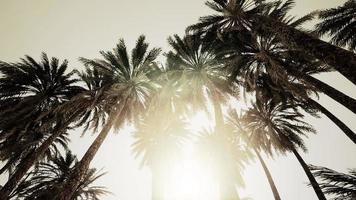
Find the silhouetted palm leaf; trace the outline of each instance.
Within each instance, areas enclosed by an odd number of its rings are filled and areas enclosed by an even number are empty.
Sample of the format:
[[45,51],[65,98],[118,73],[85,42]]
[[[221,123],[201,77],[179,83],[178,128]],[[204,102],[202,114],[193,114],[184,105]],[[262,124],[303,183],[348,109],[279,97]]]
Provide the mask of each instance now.
[[321,35],[331,36],[331,42],[335,44],[340,46],[347,47],[351,50],[356,51],[356,0],[348,0],[341,6],[334,8],[324,10],[319,12],[319,17],[322,21],[316,25],[316,32]]
[[351,200],[356,199],[356,170],[354,169],[349,170],[349,174],[343,173],[341,173],[325,167],[320,167],[311,165],[309,166],[313,173],[315,177],[319,178],[321,181],[320,186],[325,194],[336,196],[330,199],[337,200]]

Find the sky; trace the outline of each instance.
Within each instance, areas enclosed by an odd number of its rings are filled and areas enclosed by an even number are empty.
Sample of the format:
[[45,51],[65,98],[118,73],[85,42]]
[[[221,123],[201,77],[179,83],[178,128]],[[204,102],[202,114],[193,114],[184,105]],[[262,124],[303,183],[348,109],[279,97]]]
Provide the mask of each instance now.
[[[123,0],[0,0],[0,61],[15,62],[25,55],[30,55],[38,59],[42,51],[51,56],[69,60],[71,69],[83,67],[78,61],[78,57],[99,58],[99,50],[111,50],[120,38],[124,38],[130,48],[140,34],[145,34],[152,47],[160,47],[168,51],[167,37],[173,34],[182,35],[187,26],[197,21],[199,17],[210,13],[209,9],[204,5],[204,0],[144,0],[138,1]],[[140,168],[139,161],[134,159],[131,153],[132,138],[128,130],[109,135],[91,165],[108,173],[96,183],[106,186],[114,194],[103,197],[102,200],[150,200],[151,177],[149,168]],[[340,171],[346,172],[348,168],[356,168],[356,146],[328,119],[324,117],[318,119],[308,118],[308,122],[312,123],[317,131],[317,135],[311,135],[306,141],[309,151],[301,154],[308,163],[324,166]],[[312,200],[317,199],[311,188],[306,186],[307,179],[302,169],[295,158],[291,155],[267,160],[282,198],[290,200]],[[259,164],[253,163],[245,169],[246,188],[239,190],[242,196],[250,197],[256,200],[273,200],[267,181]],[[330,8],[342,4],[343,0],[296,0],[297,4],[293,11],[295,15],[301,16],[316,9]],[[356,116],[345,108],[324,95],[320,95],[320,102],[348,125],[352,130],[356,132]],[[356,87],[336,72],[318,76],[322,80],[356,99]],[[87,133],[83,138],[80,131],[75,131],[72,135],[71,149],[81,157],[94,138],[93,134]]]

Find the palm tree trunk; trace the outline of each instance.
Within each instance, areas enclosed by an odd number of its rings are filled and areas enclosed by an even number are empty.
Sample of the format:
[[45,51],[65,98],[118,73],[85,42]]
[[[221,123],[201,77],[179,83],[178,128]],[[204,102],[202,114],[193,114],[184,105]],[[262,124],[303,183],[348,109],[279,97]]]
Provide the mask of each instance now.
[[319,110],[331,120],[343,131],[348,138],[356,144],[356,134],[344,123],[340,120],[334,115],[324,107],[315,101],[311,99],[309,101]]
[[72,171],[68,182],[64,184],[62,190],[58,196],[57,200],[71,200],[73,195],[78,187],[84,175],[88,169],[91,162],[95,156],[97,152],[105,140],[112,127],[112,126],[115,121],[116,117],[120,115],[122,110],[123,110],[125,103],[127,99],[121,104],[120,104],[119,108],[111,114],[109,115],[109,119],[99,134],[88,149],[82,158],[80,162],[78,162],[74,168],[73,173]]
[[71,174],[71,177],[68,182],[64,185],[63,189],[59,195],[58,196],[58,200],[68,200],[72,199],[72,196],[76,190],[79,185],[82,178],[88,169],[90,164],[90,163],[96,154],[98,150],[106,138],[108,134],[111,129],[113,121],[112,117],[106,124],[101,131],[94,141],[88,149],[83,157],[80,162],[78,162],[73,171]]
[[254,148],[254,150],[263,168],[266,175],[271,189],[273,193],[274,197],[275,200],[281,200],[281,198],[275,184],[271,174],[265,163],[258,150]]
[[64,124],[58,125],[53,134],[42,143],[40,147],[39,147],[31,153],[28,154],[20,163],[17,167],[16,171],[14,172],[6,183],[1,189],[0,192],[0,200],[5,200],[9,199],[9,196],[11,193],[33,165],[33,164],[37,162],[38,159],[42,157],[54,141],[59,137],[72,121],[72,120],[75,116],[74,114],[70,119],[65,122]]
[[264,32],[267,30],[275,32],[276,30],[283,43],[287,46],[293,46],[302,50],[331,66],[343,75],[349,80],[356,85],[356,55],[353,53],[344,49],[331,44],[321,40],[309,34],[291,27],[282,22],[273,19],[269,17],[257,15],[253,18],[262,26],[258,27],[260,32]]
[[162,190],[163,184],[162,185],[161,180],[162,180],[160,174],[161,172],[158,170],[152,170],[152,199],[150,200],[163,200],[164,198],[162,194]]
[[214,107],[215,119],[216,127],[221,127],[219,126],[223,125],[223,116],[221,106],[218,102],[214,102]]
[[[236,185],[232,182],[234,181],[225,180],[221,180],[219,184],[220,198],[220,200],[240,200],[240,198],[235,186]],[[226,176],[225,179],[227,178]]]
[[319,90],[328,96],[344,106],[354,113],[356,114],[356,100],[348,96],[325,83],[309,75],[305,76],[303,76],[304,80],[305,80],[311,84]]
[[8,161],[0,170],[0,175],[1,175],[6,171],[7,171],[10,166],[11,166],[11,162]]
[[214,111],[215,123],[215,127],[218,129],[223,125],[224,121],[222,109],[218,98],[217,95],[218,94],[214,94],[216,93],[212,91],[212,100]]
[[308,166],[300,155],[294,147],[291,147],[291,150],[296,157],[299,162],[304,170],[310,182],[310,183],[314,190],[319,200],[326,200],[326,199],[320,187],[315,178],[311,172]]

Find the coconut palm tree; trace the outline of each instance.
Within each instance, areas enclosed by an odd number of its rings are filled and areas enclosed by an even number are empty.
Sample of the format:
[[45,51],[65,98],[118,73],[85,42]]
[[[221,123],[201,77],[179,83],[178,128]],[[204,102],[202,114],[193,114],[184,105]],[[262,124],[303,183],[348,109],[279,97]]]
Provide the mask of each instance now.
[[[260,35],[254,32],[252,37],[245,36],[243,41],[235,37],[224,38],[227,43],[228,49],[235,49],[227,51],[232,60],[230,61],[231,79],[236,82],[242,84],[247,91],[256,92],[259,98],[267,93],[273,93],[266,98],[279,98],[284,101],[291,99],[298,101],[306,101],[313,104],[315,108],[327,116],[331,120],[354,142],[356,142],[356,134],[341,121],[324,107],[316,102],[310,99],[316,91],[324,93],[345,106],[355,113],[356,100],[342,93],[312,76],[312,75],[330,71],[329,67],[321,64],[321,63],[308,55],[298,50],[291,50],[285,47],[280,41],[276,34],[268,34]],[[305,20],[296,20],[300,23],[289,22],[292,26],[296,26]],[[289,19],[281,15],[281,21],[286,21]]]
[[213,0],[206,3],[207,6],[212,9],[215,13],[211,15],[201,17],[199,22],[188,27],[186,31],[203,34],[209,32],[217,31],[218,34],[232,31],[247,32],[253,30],[260,34],[265,33],[276,32],[278,37],[284,45],[293,49],[299,49],[309,54],[331,66],[355,84],[356,84],[356,70],[354,70],[354,66],[356,66],[356,55],[348,51],[323,41],[317,38],[309,33],[289,25],[282,21],[280,21],[280,16],[285,16],[295,3],[294,0],[287,0],[286,2],[278,1],[270,3],[265,3],[260,1],[250,0]]
[[71,175],[71,180],[64,185],[58,199],[61,200],[69,200],[74,193],[74,189],[78,186],[81,178],[89,167],[89,165],[113,126],[116,129],[121,127],[126,120],[133,121],[148,105],[150,96],[154,93],[158,85],[151,81],[149,77],[153,70],[157,70],[157,64],[155,61],[161,50],[157,48],[149,50],[144,36],[140,36],[137,41],[131,53],[131,59],[127,52],[125,42],[121,39],[115,48],[111,51],[106,52],[102,51],[100,52],[104,59],[90,59],[82,58],[80,59],[87,67],[96,68],[106,75],[104,77],[108,85],[106,90],[102,92],[104,96],[103,100],[108,111],[108,118],[100,132],[94,141],[83,156],[80,162],[77,163]]
[[320,186],[325,194],[333,196],[332,200],[352,200],[356,198],[356,169],[350,169],[348,174],[344,173],[341,173],[325,167],[321,167],[310,165],[309,166],[315,177],[319,178],[321,182]]
[[197,35],[188,35],[181,39],[178,35],[174,36],[169,38],[168,41],[173,50],[167,54],[168,59],[176,65],[178,70],[182,72],[178,81],[182,92],[182,96],[188,99],[187,103],[194,106],[195,110],[200,109],[207,110],[206,103],[208,99],[212,102],[214,110],[216,127],[223,123],[223,116],[221,108],[221,104],[226,100],[226,93],[233,93],[227,81],[227,75],[223,59],[219,53],[219,49],[217,45],[213,43],[207,44],[202,42],[201,38]]
[[[70,173],[73,169],[73,166],[78,162],[76,156],[71,153],[70,151],[66,151],[64,156],[59,154],[51,158],[50,158],[48,162],[40,162],[32,172],[28,173],[26,178],[21,182],[16,190],[12,194],[10,199],[38,200],[54,199],[59,190],[62,184],[69,178]],[[99,196],[101,196],[109,193],[104,187],[98,186],[93,186],[93,184],[96,180],[104,175],[104,173],[97,173],[97,169],[91,167],[85,174],[80,182],[80,186],[75,189],[75,192],[71,200],[78,200],[82,199],[95,200],[99,200]]]
[[179,115],[175,113],[162,112],[161,110],[155,110],[149,112],[140,123],[134,135],[135,140],[132,146],[136,158],[139,157],[142,159],[142,166],[146,165],[151,169],[152,175],[152,200],[163,200],[164,196],[163,189],[167,174],[181,153],[182,147],[189,134],[185,129],[185,125]]
[[[30,168],[39,160],[50,154],[57,152],[57,148],[61,145],[65,147],[68,140],[66,133],[68,126],[60,122],[60,117],[56,123],[50,120],[54,118],[52,110],[64,103],[83,90],[74,84],[78,81],[72,77],[74,71],[67,73],[68,62],[65,60],[61,64],[57,58],[50,58],[43,52],[41,62],[34,61],[33,57],[27,56],[18,63],[12,63],[0,62],[0,108],[1,110],[0,119],[1,148],[0,153],[3,160],[7,160],[7,162],[1,171],[10,170],[11,175],[5,185],[0,189],[0,199],[6,199]],[[61,127],[61,130],[54,134],[55,130]]]
[[321,36],[325,35],[331,37],[331,42],[336,45],[340,46],[347,47],[352,51],[356,51],[356,19],[355,21],[356,15],[356,2],[353,0],[348,0],[342,5],[335,8],[327,9],[319,12],[318,15],[319,19],[322,21],[316,25],[316,32]]
[[247,111],[243,118],[245,126],[250,134],[249,137],[250,143],[258,149],[265,149],[269,152],[275,151],[280,153],[291,152],[295,155],[307,176],[318,198],[322,200],[326,200],[326,199],[320,187],[303,159],[297,150],[298,148],[307,151],[301,136],[305,136],[309,132],[314,132],[313,128],[302,120],[303,115],[292,104],[280,103],[276,103],[272,101],[260,102],[262,101],[256,101],[251,109]]
[[197,143],[199,154],[207,166],[212,166],[215,177],[218,182],[220,193],[220,200],[239,200],[241,199],[235,187],[243,187],[244,183],[243,178],[241,173],[249,159],[251,158],[251,154],[244,144],[241,139],[236,133],[231,126],[225,124],[219,127],[219,131],[206,129],[201,132],[198,139]]
[[275,183],[271,174],[261,154],[261,151],[266,151],[270,156],[274,156],[273,155],[269,148],[263,148],[261,147],[266,147],[272,145],[267,141],[259,140],[259,145],[250,145],[249,135],[241,123],[242,119],[241,118],[237,112],[236,109],[230,109],[228,115],[228,122],[244,137],[242,137],[250,148],[252,147],[252,148],[258,159],[263,169],[268,181],[273,194],[275,200],[281,200],[281,198]]
[[[283,44],[283,42],[278,36],[278,32],[267,32],[259,33],[253,29],[248,32],[234,31],[229,31],[233,37],[224,38],[221,33],[218,37],[224,40],[224,45],[229,49],[228,54],[236,54],[232,57],[239,63],[233,63],[235,68],[233,69],[234,73],[238,73],[247,68],[251,68],[251,64],[255,69],[253,70],[265,71],[274,76],[272,80],[288,86],[288,82],[285,78],[286,74],[297,76],[299,80],[306,82],[340,103],[356,114],[356,100],[348,96],[310,75],[322,72],[326,72],[331,70],[330,67],[326,66],[321,63],[316,61],[313,57],[295,48],[291,48]],[[281,5],[279,9],[265,9],[269,16],[275,18],[291,27],[300,29],[303,24],[311,19],[313,15],[307,15],[298,19],[294,19],[287,15],[287,11],[291,9],[290,4],[285,3]],[[309,65],[314,65],[313,73],[303,73],[303,71],[295,69],[305,68]],[[235,65],[245,66],[241,68]],[[307,68],[311,71],[310,66]],[[212,40],[211,36],[208,40]],[[263,66],[268,64],[268,67]],[[249,69],[247,72],[251,73]],[[298,92],[302,91],[300,88]]]

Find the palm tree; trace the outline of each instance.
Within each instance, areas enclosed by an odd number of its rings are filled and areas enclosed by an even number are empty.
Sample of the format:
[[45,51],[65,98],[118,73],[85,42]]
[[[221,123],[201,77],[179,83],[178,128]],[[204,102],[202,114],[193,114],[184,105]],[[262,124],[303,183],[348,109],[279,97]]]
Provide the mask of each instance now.
[[239,115],[236,110],[231,109],[230,111],[229,109],[228,119],[229,123],[236,128],[239,133],[245,137],[241,137],[246,141],[247,145],[250,145],[257,156],[258,159],[263,169],[268,181],[273,194],[275,200],[281,200],[281,198],[275,183],[271,174],[263,158],[262,157],[260,152],[263,151],[267,152],[272,157],[272,153],[269,148],[265,148],[272,145],[268,143],[271,141],[266,141],[262,140],[267,138],[261,137],[258,141],[258,145],[249,144],[250,142],[248,135],[249,135],[247,131],[244,128],[240,121],[242,121],[241,117]]
[[[204,42],[199,35],[186,35],[183,39],[176,35],[174,37],[170,37],[168,41],[174,51],[167,54],[168,59],[175,65],[176,65],[178,70],[182,71],[181,75],[178,81],[183,98],[187,98],[187,103],[193,106],[193,111],[202,109],[203,110],[208,111],[207,103],[211,101],[215,118],[215,132],[223,132],[224,126],[224,118],[221,106],[222,103],[226,102],[227,94],[233,94],[233,89],[228,83],[228,76],[223,56],[220,52],[219,43],[209,42]],[[221,197],[223,200],[228,199],[239,199],[238,195],[235,188],[235,183],[229,183],[227,187],[221,187]]]
[[[28,173],[26,178],[21,182],[16,190],[12,194],[10,199],[16,199],[20,198],[26,200],[40,200],[53,199],[59,191],[61,184],[66,181],[69,177],[70,173],[73,169],[73,166],[78,162],[76,156],[69,151],[65,151],[65,157],[59,154],[49,159],[49,162],[40,162],[32,172]],[[71,200],[78,200],[82,199],[95,200],[99,200],[99,196],[101,196],[109,193],[104,187],[91,185],[99,178],[104,175],[104,173],[98,174],[96,169],[91,167],[85,174],[80,182],[80,186],[75,189],[75,192]]]
[[252,145],[259,149],[266,149],[268,153],[274,151],[282,153],[291,152],[295,155],[307,176],[319,200],[326,200],[326,199],[320,187],[303,159],[296,149],[299,148],[306,152],[306,148],[301,137],[306,135],[309,132],[314,132],[311,126],[303,121],[302,120],[303,115],[291,104],[281,103],[276,103],[272,101],[260,102],[262,101],[256,101],[251,109],[247,111],[243,118],[246,128],[250,134],[249,139]]
[[[0,113],[1,155],[2,159],[7,161],[4,167],[1,171],[9,170],[11,175],[5,185],[0,189],[0,199],[7,199],[8,196],[24,176],[34,163],[45,156],[57,152],[58,144],[65,147],[68,140],[66,132],[69,124],[63,124],[58,118],[58,122],[52,122],[53,117],[52,110],[59,106],[70,99],[74,96],[82,91],[81,87],[75,86],[77,80],[73,78],[73,72],[66,73],[68,63],[65,59],[61,64],[57,58],[53,58],[49,59],[45,53],[43,53],[41,62],[37,62],[32,57],[27,56],[18,63],[12,63],[0,62],[0,70],[1,74],[0,83],[0,103],[1,115]],[[17,167],[12,173],[13,166]],[[60,127],[60,131],[54,131]]]
[[163,188],[165,186],[164,181],[168,172],[181,153],[182,147],[189,134],[185,129],[185,125],[180,116],[175,113],[160,112],[162,110],[155,110],[149,112],[140,123],[137,131],[134,135],[135,140],[132,146],[136,158],[141,156],[142,160],[142,166],[146,165],[151,168],[152,176],[152,200],[164,200]]
[[245,165],[251,157],[251,154],[244,144],[241,139],[234,131],[231,126],[225,124],[219,127],[218,131],[205,129],[202,133],[201,131],[199,138],[197,142],[199,154],[200,154],[207,166],[212,166],[214,170],[216,178],[217,179],[220,191],[220,200],[240,200],[240,197],[236,189],[236,185],[240,187],[244,186],[244,182],[241,173]]
[[341,6],[334,8],[324,10],[319,12],[318,15],[322,21],[316,25],[316,31],[319,35],[323,36],[324,35],[331,36],[331,42],[336,45],[345,47],[346,46],[352,51],[356,51],[356,38],[355,34],[356,30],[355,20],[356,16],[356,2],[353,0],[348,0]]
[[[311,95],[317,91],[324,93],[345,106],[355,113],[356,100],[342,93],[312,76],[318,73],[331,71],[329,67],[323,65],[318,61],[306,54],[298,50],[291,50],[285,47],[280,41],[276,34],[267,33],[262,35],[252,32],[253,36],[245,36],[243,41],[235,37],[223,38],[228,42],[227,49],[234,49],[227,51],[230,58],[231,79],[243,85],[246,90],[256,92],[259,98],[267,93],[273,93],[267,98],[279,98],[284,101],[291,98],[295,101],[306,101],[313,104],[315,108],[319,110],[334,122],[352,141],[356,142],[356,134],[334,115],[321,105],[310,99]],[[281,19],[291,26],[296,27],[304,22],[308,18],[296,20],[297,23],[288,19],[283,15],[278,15]]]
[[319,178],[321,181],[320,186],[325,194],[334,196],[333,200],[352,200],[356,198],[356,169],[350,169],[348,174],[342,173],[323,167],[319,167],[311,165],[309,165],[309,166],[315,177]]
[[[201,17],[199,22],[188,27],[187,31],[203,34],[210,32],[217,31],[218,34],[232,31],[247,32],[253,30],[260,34],[266,33],[275,32],[283,44],[294,49],[299,49],[309,54],[331,66],[342,74],[356,85],[356,70],[354,70],[354,66],[356,66],[356,55],[346,50],[323,41],[308,33],[291,26],[280,20],[280,15],[286,15],[287,13],[294,4],[294,0],[287,0],[284,4],[282,1],[278,1],[271,3],[264,3],[260,1],[250,0],[213,0],[206,3],[208,7],[215,11],[215,13],[209,16]],[[311,14],[307,17],[310,18]]]
[[168,41],[173,50],[167,54],[168,59],[176,65],[178,70],[182,72],[178,81],[182,92],[182,96],[188,99],[188,103],[194,106],[195,110],[200,109],[207,110],[206,103],[209,98],[213,105],[215,117],[215,121],[216,127],[223,123],[223,116],[220,104],[226,100],[226,93],[232,93],[231,88],[228,87],[227,76],[223,60],[220,54],[218,54],[219,48],[213,43],[207,44],[202,42],[201,38],[197,35],[188,35],[181,39],[177,34],[173,37],[169,37]]
[[[250,36],[245,32],[239,33],[239,31],[229,31],[232,32],[233,37],[223,38],[225,46],[229,49],[228,53],[231,54],[231,50],[236,56],[232,56],[239,63],[233,63],[235,68],[233,73],[243,73],[248,74],[247,72],[251,73],[251,69],[245,72],[240,70],[246,70],[246,68],[251,68],[251,64],[255,69],[253,70],[267,71],[269,75],[274,76],[272,80],[285,84],[286,86],[290,86],[285,78],[287,74],[297,77],[298,79],[311,85],[343,105],[356,114],[356,100],[342,93],[330,86],[311,76],[313,74],[330,71],[330,67],[326,66],[319,62],[315,61],[314,58],[302,51],[294,48],[292,49],[283,44],[276,32],[268,32],[258,33],[253,29],[249,31]],[[268,9],[271,11],[265,11],[269,16],[279,20],[293,28],[299,28],[312,18],[310,14],[298,19],[290,18],[286,12],[292,8],[286,3],[281,5],[279,9]],[[308,74],[307,72],[295,69],[305,68],[309,70]],[[314,65],[312,72],[310,65]],[[300,88],[298,92],[302,91]]]
[[120,128],[123,123],[127,120],[132,121],[147,107],[151,94],[157,89],[157,84],[153,83],[148,76],[155,69],[157,65],[155,61],[161,50],[156,48],[149,50],[144,36],[140,36],[137,41],[136,45],[132,51],[130,60],[127,52],[125,42],[121,39],[115,48],[111,51],[106,52],[102,51],[100,52],[104,59],[94,59],[94,60],[83,58],[80,59],[85,65],[100,70],[104,75],[105,80],[108,89],[102,92],[104,96],[103,100],[108,111],[108,118],[99,134],[83,156],[80,162],[77,163],[71,175],[70,181],[65,184],[58,198],[60,200],[69,200],[74,193],[74,189],[78,186],[81,178],[89,167],[90,163],[104,141],[112,127],[116,128]]

